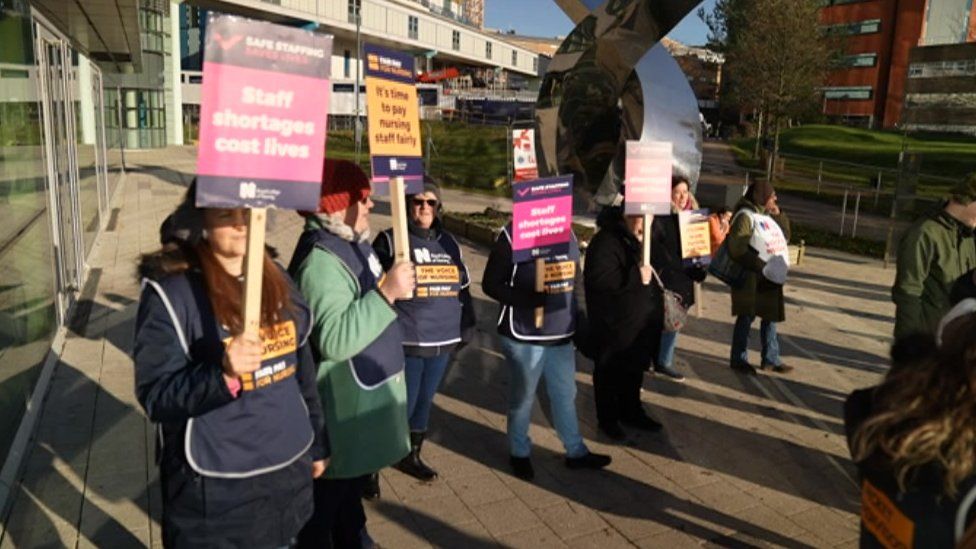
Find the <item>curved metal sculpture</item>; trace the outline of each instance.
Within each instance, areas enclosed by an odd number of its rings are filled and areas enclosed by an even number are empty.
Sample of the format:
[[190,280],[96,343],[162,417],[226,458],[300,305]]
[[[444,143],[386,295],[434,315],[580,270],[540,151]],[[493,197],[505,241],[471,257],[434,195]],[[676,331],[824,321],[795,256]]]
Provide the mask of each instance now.
[[543,82],[536,108],[537,152],[540,175],[576,174],[575,187],[603,204],[610,202],[622,185],[624,144],[627,140],[670,141],[674,144],[674,170],[689,178],[693,187],[697,184],[702,156],[701,129],[697,100],[681,69],[659,41],[698,4],[700,0],[555,0],[577,25],[554,56]]

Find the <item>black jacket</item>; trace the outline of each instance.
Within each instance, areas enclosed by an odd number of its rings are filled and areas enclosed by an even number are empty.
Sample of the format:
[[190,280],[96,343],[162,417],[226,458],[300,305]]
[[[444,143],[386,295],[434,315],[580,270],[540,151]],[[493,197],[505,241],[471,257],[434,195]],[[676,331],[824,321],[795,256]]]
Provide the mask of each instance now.
[[652,225],[652,237],[651,260],[652,265],[661,278],[663,283],[666,288],[679,294],[685,307],[691,307],[694,303],[694,283],[703,281],[708,273],[700,267],[686,267],[682,258],[679,219],[679,215],[673,214],[665,216],[655,216]]
[[660,289],[653,282],[647,286],[642,283],[640,272],[642,245],[625,227],[621,208],[607,208],[598,218],[599,229],[588,247],[584,272],[584,280],[591,344],[597,355],[597,361],[612,359],[624,366],[644,369],[649,368],[658,351],[660,336],[663,326],[663,308]]
[[[888,537],[916,547],[951,548],[957,546],[954,531],[957,519],[967,526],[973,523],[975,505],[965,508],[960,505],[976,488],[976,475],[971,475],[960,483],[957,498],[951,498],[943,492],[943,468],[934,462],[923,465],[910,474],[905,492],[900,490],[889,460],[878,452],[857,464],[862,491],[870,491],[867,498],[862,497],[862,502],[870,502],[867,506],[862,503],[860,547],[870,549],[893,546],[878,539]],[[849,445],[853,442],[854,435],[863,423],[875,413],[875,387],[853,391],[844,404],[844,422]],[[888,525],[909,524],[913,526],[912,537],[907,540],[900,539],[899,530],[892,531]],[[875,520],[880,515],[891,517],[884,520]],[[876,531],[884,534],[877,537]]]

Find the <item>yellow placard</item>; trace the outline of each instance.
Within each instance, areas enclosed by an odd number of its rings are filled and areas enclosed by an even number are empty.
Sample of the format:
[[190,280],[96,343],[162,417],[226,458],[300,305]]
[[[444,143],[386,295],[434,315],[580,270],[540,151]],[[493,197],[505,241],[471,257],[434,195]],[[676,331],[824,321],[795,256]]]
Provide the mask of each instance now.
[[418,157],[422,156],[421,133],[419,123],[419,106],[417,92],[415,85],[374,77],[365,78],[369,121],[368,131],[371,156],[396,156]]
[[441,284],[456,284],[460,283],[460,274],[457,265],[418,265],[416,268],[416,281],[418,285]]
[[711,255],[711,245],[709,224],[707,219],[704,221],[698,221],[681,225],[682,259],[692,259]]
[[574,279],[576,264],[572,261],[564,261],[566,262],[547,263],[545,267],[545,283],[561,282]]
[[865,479],[862,484],[862,520],[866,529],[871,532],[880,543],[886,547],[893,548],[913,548],[914,534],[914,522],[904,515],[886,495]]

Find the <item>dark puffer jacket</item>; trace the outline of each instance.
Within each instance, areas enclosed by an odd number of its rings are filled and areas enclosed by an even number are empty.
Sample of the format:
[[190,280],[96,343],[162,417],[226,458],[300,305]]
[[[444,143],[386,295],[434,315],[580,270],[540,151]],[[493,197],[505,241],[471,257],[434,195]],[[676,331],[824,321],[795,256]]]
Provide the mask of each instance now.
[[658,352],[660,336],[663,325],[661,292],[656,284],[644,285],[641,280],[640,269],[642,249],[640,243],[625,225],[621,207],[606,208],[598,218],[599,230],[588,247],[584,271],[584,282],[590,332],[590,343],[600,361],[611,357],[622,365],[647,369]]

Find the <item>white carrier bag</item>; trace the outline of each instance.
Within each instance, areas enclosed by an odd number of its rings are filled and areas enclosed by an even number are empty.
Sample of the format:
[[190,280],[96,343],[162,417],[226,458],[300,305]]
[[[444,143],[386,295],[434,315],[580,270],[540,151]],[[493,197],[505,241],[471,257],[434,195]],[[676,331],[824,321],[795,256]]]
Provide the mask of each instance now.
[[747,211],[753,223],[753,228],[750,245],[758,254],[759,258],[767,264],[763,271],[763,275],[770,280],[781,285],[785,283],[790,264],[788,243],[781,227],[770,216]]

